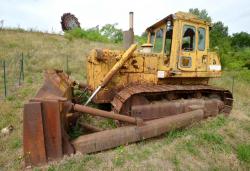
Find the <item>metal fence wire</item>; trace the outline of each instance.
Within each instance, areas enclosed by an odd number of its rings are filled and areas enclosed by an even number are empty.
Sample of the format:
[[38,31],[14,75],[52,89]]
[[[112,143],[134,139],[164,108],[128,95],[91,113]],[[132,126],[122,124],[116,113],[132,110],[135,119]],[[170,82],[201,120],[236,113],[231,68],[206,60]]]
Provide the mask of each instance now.
[[0,81],[0,98],[3,99],[7,97],[7,96],[11,96],[24,81],[24,55],[23,53],[19,53],[13,57],[3,60],[2,59],[0,63],[1,65],[0,76],[1,74]]
[[[30,68],[28,68],[33,66],[32,61],[29,60],[31,56],[29,52],[27,54],[22,52],[15,55],[3,60],[0,59],[0,99],[4,99],[7,97],[12,96],[15,92],[24,82],[25,74],[27,75],[28,73],[32,72]],[[65,59],[62,60],[61,66],[57,67],[63,69],[69,74],[71,73],[69,65],[70,61],[69,59],[69,55],[65,55]]]

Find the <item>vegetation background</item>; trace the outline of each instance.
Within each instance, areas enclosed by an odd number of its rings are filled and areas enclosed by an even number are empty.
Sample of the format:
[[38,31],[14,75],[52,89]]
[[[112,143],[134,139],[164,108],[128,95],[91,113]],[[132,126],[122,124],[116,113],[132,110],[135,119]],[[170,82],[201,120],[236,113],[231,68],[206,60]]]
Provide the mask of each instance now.
[[[201,18],[213,23],[213,28],[210,35],[210,49],[218,52],[221,58],[224,72],[222,79],[214,79],[209,83],[232,90],[233,78],[235,83],[233,92],[235,101],[232,113],[229,117],[219,116],[193,125],[188,128],[182,130],[172,131],[160,137],[106,151],[101,153],[86,155],[77,154],[70,157],[65,157],[62,161],[51,163],[43,168],[49,170],[250,170],[250,72],[250,35],[244,32],[228,35],[228,27],[219,21],[214,23],[212,19],[208,14],[206,10],[190,9],[189,12],[194,14]],[[85,80],[85,61],[89,51],[94,48],[100,48],[121,49],[122,31],[116,28],[117,24],[108,24],[101,28],[96,27],[89,29],[77,29],[67,32],[64,36],[53,34],[48,34],[32,30],[26,31],[22,29],[18,29],[4,28],[0,29],[0,59],[8,61],[7,65],[8,81],[15,84],[15,88],[10,90],[7,98],[0,100],[0,129],[13,124],[14,130],[9,136],[0,136],[0,170],[19,170],[24,168],[22,152],[22,116],[23,104],[35,95],[36,91],[40,88],[43,82],[43,70],[50,68],[66,69],[67,59],[70,73],[72,77],[78,80]],[[15,64],[17,63],[21,52],[24,53],[25,78],[22,86],[16,85],[17,80],[16,73],[18,69]],[[140,44],[146,41],[145,33],[136,37],[136,41]],[[0,81],[0,93],[3,93],[3,79],[1,76]],[[39,171],[42,168],[32,168]],[[110,122],[104,122],[105,126]],[[3,74],[2,68],[0,74]]]

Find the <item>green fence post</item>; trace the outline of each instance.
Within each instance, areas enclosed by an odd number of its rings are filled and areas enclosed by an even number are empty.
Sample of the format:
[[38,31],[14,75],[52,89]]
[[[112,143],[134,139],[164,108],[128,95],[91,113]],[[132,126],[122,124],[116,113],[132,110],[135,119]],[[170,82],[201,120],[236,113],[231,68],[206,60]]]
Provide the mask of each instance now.
[[24,81],[24,64],[23,60],[24,62],[23,52],[21,53],[20,66],[19,79],[19,87],[21,84],[21,80]]
[[21,62],[22,62],[20,58],[19,63],[19,70],[20,68],[19,73],[19,87],[21,84],[21,77],[22,73],[21,75],[22,69]]
[[4,79],[4,94],[6,98],[7,96],[7,86],[6,73],[6,64],[4,59],[3,63],[3,67],[4,71],[3,75]]
[[22,78],[23,82],[24,80],[24,56],[22,52],[21,64]]

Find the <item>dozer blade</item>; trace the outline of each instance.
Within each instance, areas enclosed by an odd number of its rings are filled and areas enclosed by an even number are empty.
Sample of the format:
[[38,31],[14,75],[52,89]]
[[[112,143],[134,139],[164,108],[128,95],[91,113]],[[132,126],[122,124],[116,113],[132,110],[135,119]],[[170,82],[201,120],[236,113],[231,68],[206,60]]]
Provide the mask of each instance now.
[[73,81],[69,79],[68,75],[61,71],[55,70],[47,70],[45,73],[45,80],[42,88],[38,91],[37,95],[26,104],[24,105],[23,128],[23,140],[25,163],[27,165],[37,165],[46,163],[47,161],[56,159],[60,158],[65,154],[73,153],[74,149],[70,143],[65,129],[67,129],[67,118],[66,114],[70,111],[65,102],[71,100],[72,98],[73,91],[72,87],[74,83]]
[[46,70],[45,73],[45,80],[43,85],[35,97],[36,98],[50,99],[51,98],[62,98],[71,99],[73,91],[72,90],[72,86],[74,85],[74,81],[71,80],[68,75],[63,72],[64,71],[56,70]]

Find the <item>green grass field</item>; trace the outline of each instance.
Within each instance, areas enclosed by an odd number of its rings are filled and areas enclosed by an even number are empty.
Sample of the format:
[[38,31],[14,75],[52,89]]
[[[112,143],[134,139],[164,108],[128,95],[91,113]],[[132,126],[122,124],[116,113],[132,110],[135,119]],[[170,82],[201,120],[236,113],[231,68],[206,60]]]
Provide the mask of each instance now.
[[[234,109],[229,117],[220,116],[197,123],[183,130],[176,130],[159,137],[105,151],[99,153],[87,155],[77,154],[73,156],[67,156],[62,160],[58,162],[48,164],[41,169],[48,170],[250,170],[250,85],[249,81],[244,79],[245,75],[249,76],[250,72],[247,70],[242,71],[237,71],[225,72],[221,79],[212,80],[211,84],[230,89],[232,88],[232,78],[234,75]],[[33,97],[43,82],[43,70],[49,68],[65,69],[67,55],[69,59],[69,69],[73,78],[85,81],[85,62],[87,54],[92,48],[120,48],[119,45],[99,43],[80,39],[69,41],[62,36],[18,31],[4,30],[0,30],[0,59],[5,59],[9,61],[22,51],[25,55],[25,78],[24,83],[13,91],[9,90],[9,96],[5,99],[0,100],[0,129],[10,125],[14,125],[14,130],[10,135],[6,136],[0,137],[0,170],[17,170],[24,169],[24,165],[22,153],[22,116],[23,104]],[[11,75],[15,75],[16,69],[9,65],[8,72]],[[0,83],[4,82],[1,76]],[[0,94],[3,90],[1,84]],[[34,170],[39,170],[42,168],[34,168]]]

